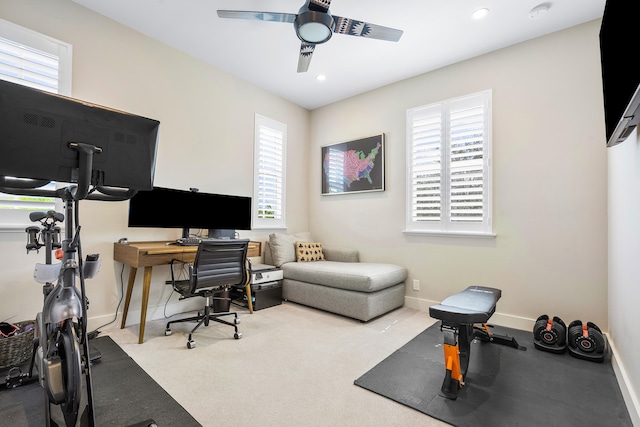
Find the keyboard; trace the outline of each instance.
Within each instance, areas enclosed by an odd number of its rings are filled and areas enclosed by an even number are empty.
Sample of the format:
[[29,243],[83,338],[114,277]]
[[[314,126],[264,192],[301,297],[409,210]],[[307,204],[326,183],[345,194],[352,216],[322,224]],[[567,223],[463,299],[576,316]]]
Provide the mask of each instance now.
[[176,244],[183,246],[198,246],[202,240],[201,238],[197,237],[188,237],[186,238],[181,238],[176,240]]

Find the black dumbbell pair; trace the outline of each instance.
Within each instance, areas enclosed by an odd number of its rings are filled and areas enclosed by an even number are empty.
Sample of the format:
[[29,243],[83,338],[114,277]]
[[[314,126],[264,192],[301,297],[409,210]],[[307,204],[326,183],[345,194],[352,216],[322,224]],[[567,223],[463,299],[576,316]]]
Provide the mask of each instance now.
[[567,348],[572,356],[582,359],[597,362],[602,362],[605,357],[607,346],[606,339],[599,327],[595,324],[591,322],[584,324],[579,320],[575,320],[569,324],[568,329],[563,320],[556,316],[552,318],[545,314],[538,317],[533,329],[534,341],[534,345],[537,349],[563,355]]

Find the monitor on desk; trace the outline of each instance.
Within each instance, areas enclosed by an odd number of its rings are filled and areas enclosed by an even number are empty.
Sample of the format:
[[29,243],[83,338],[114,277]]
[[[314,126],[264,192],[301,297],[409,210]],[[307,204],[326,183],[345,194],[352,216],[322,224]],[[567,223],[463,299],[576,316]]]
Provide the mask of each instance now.
[[128,227],[164,228],[177,228],[182,229],[182,237],[188,237],[190,228],[203,229],[208,229],[209,237],[218,238],[235,238],[236,230],[251,230],[251,197],[207,193],[158,187],[154,187],[152,191],[140,191],[129,201]]

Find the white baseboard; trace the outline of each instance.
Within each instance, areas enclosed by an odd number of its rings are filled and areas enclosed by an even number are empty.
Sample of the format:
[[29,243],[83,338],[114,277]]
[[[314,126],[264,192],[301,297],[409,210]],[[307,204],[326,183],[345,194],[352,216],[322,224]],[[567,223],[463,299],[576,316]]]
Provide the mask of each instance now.
[[[628,385],[630,383],[626,371],[619,361],[617,354],[615,345],[608,335],[607,339],[611,348],[611,363],[633,425],[635,427],[640,427],[640,402],[638,397]],[[503,326],[521,330],[532,330],[536,320],[496,312],[491,318],[492,323]],[[428,311],[429,306],[440,303],[440,302],[405,296],[405,306],[422,311]]]
[[633,425],[635,427],[640,427],[640,400],[629,385],[630,383],[626,370],[619,360],[615,344],[607,334],[607,339],[610,346],[612,355],[611,362],[628,411]]

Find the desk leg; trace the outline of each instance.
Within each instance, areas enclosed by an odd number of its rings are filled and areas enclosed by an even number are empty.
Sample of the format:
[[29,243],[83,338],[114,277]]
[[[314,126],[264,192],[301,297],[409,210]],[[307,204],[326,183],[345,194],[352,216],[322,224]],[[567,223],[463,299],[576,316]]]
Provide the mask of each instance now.
[[140,323],[139,332],[139,339],[138,343],[142,344],[144,340],[144,335],[148,303],[150,287],[151,280],[152,266],[147,266],[144,271],[144,275],[142,297],[142,302]]
[[121,329],[125,328],[128,311],[129,306],[136,275],[137,268],[133,267],[130,267],[130,270],[126,295],[125,303],[123,311],[121,325]]
[[245,288],[245,293],[247,297],[249,311],[251,315],[253,312],[253,308],[251,290],[251,285],[252,284],[248,283]]

